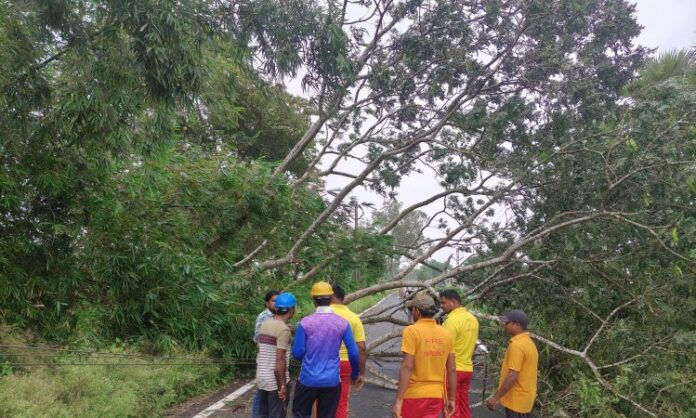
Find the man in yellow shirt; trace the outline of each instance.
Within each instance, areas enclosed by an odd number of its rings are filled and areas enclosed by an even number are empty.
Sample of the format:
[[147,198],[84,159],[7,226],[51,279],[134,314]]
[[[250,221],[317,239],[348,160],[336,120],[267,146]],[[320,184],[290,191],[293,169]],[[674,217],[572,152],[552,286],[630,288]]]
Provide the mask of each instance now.
[[[438,325],[433,318],[437,311],[435,299],[426,293],[419,293],[405,305],[410,311],[415,322],[403,330],[401,350],[404,356],[400,370],[396,399],[392,409],[392,418],[438,418],[444,407],[446,418],[454,412],[456,391],[456,369],[453,342],[449,331]],[[445,396],[445,377],[447,381],[447,396]]]
[[524,311],[514,310],[499,318],[504,325],[506,333],[511,336],[501,368],[499,388],[493,396],[486,401],[487,408],[494,410],[498,403],[505,407],[506,418],[530,418],[537,391],[538,351],[527,330],[528,318]]
[[469,389],[473,374],[473,355],[478,337],[479,325],[477,318],[467,311],[465,307],[461,305],[461,298],[456,290],[447,290],[440,293],[440,299],[441,307],[448,316],[442,326],[451,332],[453,338],[456,363],[457,384],[456,405],[452,418],[471,418],[469,398]]
[[[337,284],[332,284],[333,294],[330,305],[334,313],[347,320],[350,326],[359,351],[359,367],[361,376],[365,376],[366,352],[366,339],[363,325],[358,315],[353,312],[343,303],[345,296],[345,290]],[[340,362],[340,379],[341,389],[339,403],[335,414],[335,418],[347,418],[348,414],[348,404],[350,393],[350,380],[351,368],[346,347],[342,344],[339,352]],[[362,381],[355,387],[359,390],[362,386]]]

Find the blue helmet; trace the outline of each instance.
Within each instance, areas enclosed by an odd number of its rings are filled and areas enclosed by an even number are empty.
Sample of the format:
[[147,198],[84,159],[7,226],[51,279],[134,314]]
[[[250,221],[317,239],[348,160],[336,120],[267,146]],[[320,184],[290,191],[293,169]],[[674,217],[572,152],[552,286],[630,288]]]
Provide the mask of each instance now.
[[291,293],[282,293],[276,298],[275,305],[276,309],[288,308],[292,308],[296,306],[296,300],[295,296]]

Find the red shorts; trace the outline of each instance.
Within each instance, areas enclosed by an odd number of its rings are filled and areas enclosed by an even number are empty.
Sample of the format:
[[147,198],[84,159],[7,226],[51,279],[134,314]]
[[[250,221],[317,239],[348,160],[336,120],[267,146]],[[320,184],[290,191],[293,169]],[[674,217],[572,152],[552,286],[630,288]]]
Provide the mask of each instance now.
[[336,411],[335,418],[348,418],[348,403],[350,395],[350,382],[351,369],[350,362],[341,360],[340,363],[340,381],[341,389],[339,403]]
[[451,418],[471,418],[471,414],[469,400],[469,391],[473,373],[471,372],[457,371],[456,401],[455,411]]
[[444,401],[440,398],[409,398],[402,401],[401,414],[401,418],[439,418],[444,406]]

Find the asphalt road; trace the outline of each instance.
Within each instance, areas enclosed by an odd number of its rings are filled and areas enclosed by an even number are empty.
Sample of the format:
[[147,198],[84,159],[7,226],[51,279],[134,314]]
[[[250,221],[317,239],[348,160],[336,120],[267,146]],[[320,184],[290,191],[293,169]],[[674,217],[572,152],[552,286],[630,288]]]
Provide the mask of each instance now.
[[[354,418],[390,418],[390,411],[395,395],[395,390],[382,387],[376,384],[366,383],[363,389],[359,391],[352,390],[349,408],[349,417]],[[472,417],[477,418],[504,417],[503,413],[499,411],[491,412],[481,405],[483,395],[488,398],[494,385],[487,370],[485,354],[479,351],[475,358],[475,373],[470,394],[471,405],[479,404],[472,409]],[[253,389],[229,403],[208,417],[213,418],[247,418],[251,416],[251,401],[255,393]],[[398,374],[401,359],[397,357],[379,357],[373,356],[368,358],[368,364],[372,367],[376,368],[379,372],[396,379]],[[393,312],[396,318],[406,319],[406,314],[402,307],[401,301],[398,294],[392,294],[370,309],[367,313],[374,313],[382,311],[386,314]],[[237,388],[232,384],[230,388],[193,404],[184,412],[178,414],[176,418],[191,418],[211,404]],[[368,346],[379,338],[402,328],[398,325],[387,323],[378,323],[365,325]],[[400,338],[395,338],[375,348],[375,352],[394,353],[400,353]],[[367,371],[369,379],[378,379]]]

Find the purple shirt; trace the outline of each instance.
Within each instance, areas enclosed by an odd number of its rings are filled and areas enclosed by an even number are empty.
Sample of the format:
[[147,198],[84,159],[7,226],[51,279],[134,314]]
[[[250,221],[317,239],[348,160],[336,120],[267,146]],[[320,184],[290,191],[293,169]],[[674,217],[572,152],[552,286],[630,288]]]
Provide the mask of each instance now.
[[303,360],[299,380],[303,385],[311,387],[332,387],[340,384],[339,369],[340,365],[339,352],[342,341],[346,346],[351,366],[351,379],[356,380],[359,374],[359,353],[349,323],[344,319],[331,311],[329,307],[318,307],[317,312],[302,319],[297,328],[292,350],[294,357]]

